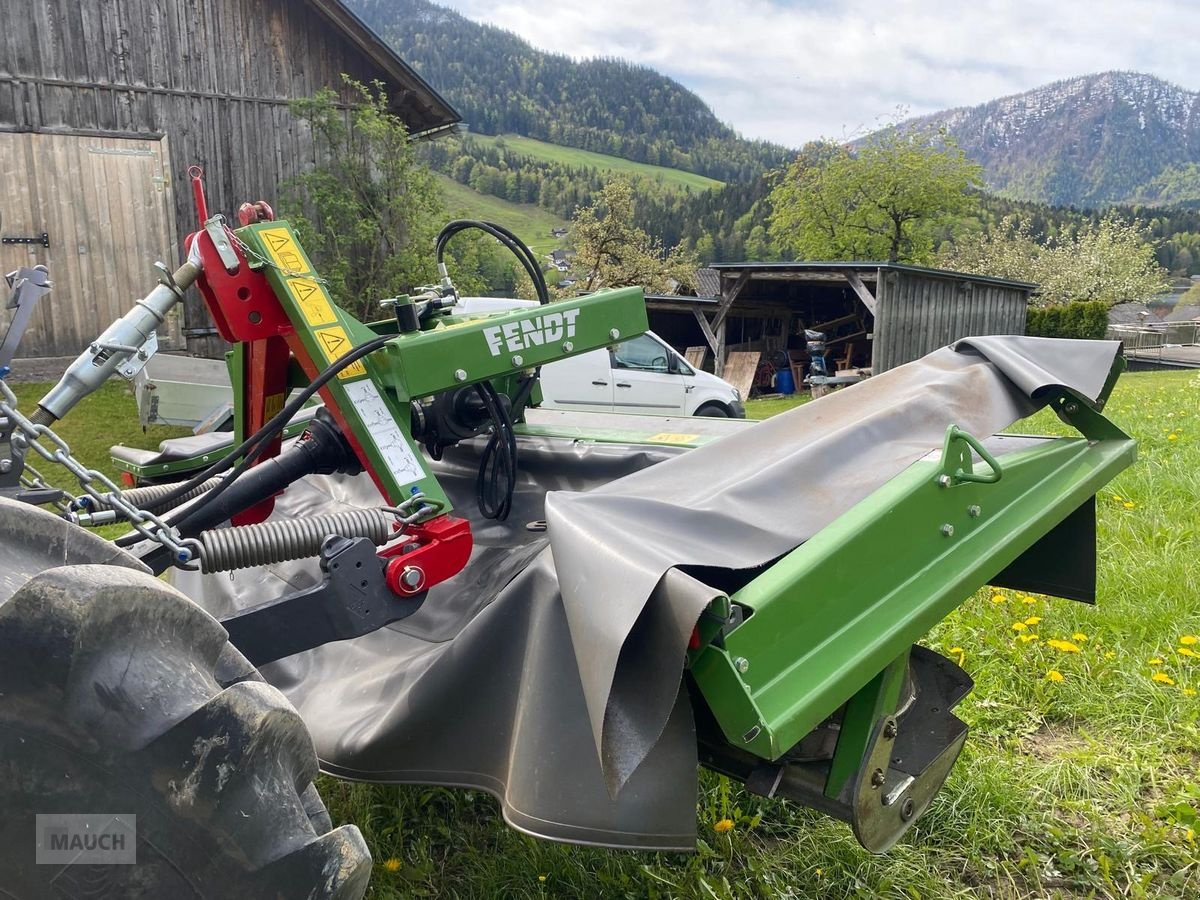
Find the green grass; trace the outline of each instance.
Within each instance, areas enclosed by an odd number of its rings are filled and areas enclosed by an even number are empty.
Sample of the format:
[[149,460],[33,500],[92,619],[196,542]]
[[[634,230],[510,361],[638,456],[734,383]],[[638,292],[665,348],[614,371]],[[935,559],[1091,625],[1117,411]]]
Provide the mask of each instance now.
[[472,133],[471,138],[479,143],[490,146],[502,140],[507,149],[516,154],[534,159],[576,167],[588,167],[612,173],[642,177],[659,182],[668,188],[687,191],[702,191],[723,186],[723,182],[704,176],[682,170],[636,162],[613,156],[553,144],[526,137],[509,134],[496,137]]
[[533,205],[515,203],[478,192],[440,173],[435,173],[439,186],[442,190],[447,208],[452,215],[480,219],[497,223],[511,230],[534,251],[541,256],[562,245],[563,241],[550,235],[551,229],[567,227],[568,222],[552,213]]
[[[1200,694],[1200,658],[1178,653],[1180,636],[1200,634],[1200,374],[1140,373],[1122,377],[1106,413],[1139,440],[1139,460],[1098,497],[1099,601],[1096,606],[987,590],[973,597],[928,636],[929,646],[962,660],[977,687],[958,709],[973,730],[962,758],[930,811],[888,855],[873,857],[857,846],[846,825],[788,803],[757,798],[722,778],[703,772],[697,818],[700,837],[695,855],[618,852],[538,842],[504,826],[493,798],[479,792],[359,785],[322,778],[322,790],[336,821],[359,824],[377,861],[369,897],[408,897],[913,898],[1200,898],[1200,815]],[[141,432],[125,385],[112,382],[66,419],[59,429],[80,456],[105,469],[111,443],[153,446],[179,428]],[[804,401],[800,397],[747,403],[749,416],[762,418]],[[1042,414],[1020,425],[1025,432],[1067,433],[1057,419]],[[29,409],[47,386],[16,386],[24,409]],[[1080,652],[1060,652],[1046,645],[1050,639],[1071,640]],[[729,834],[714,834],[712,823],[727,816],[736,823]],[[1020,633],[1011,625],[1038,617]],[[1062,674],[1061,683],[1046,679],[1051,669]],[[1158,671],[1175,684],[1151,680]]]

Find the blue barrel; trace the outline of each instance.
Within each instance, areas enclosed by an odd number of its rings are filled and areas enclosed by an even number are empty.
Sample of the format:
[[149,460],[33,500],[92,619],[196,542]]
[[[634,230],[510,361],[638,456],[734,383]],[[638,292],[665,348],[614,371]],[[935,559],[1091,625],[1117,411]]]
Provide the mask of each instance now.
[[794,378],[790,369],[779,369],[776,373],[776,388],[779,393],[786,395],[790,395],[795,393],[796,389]]

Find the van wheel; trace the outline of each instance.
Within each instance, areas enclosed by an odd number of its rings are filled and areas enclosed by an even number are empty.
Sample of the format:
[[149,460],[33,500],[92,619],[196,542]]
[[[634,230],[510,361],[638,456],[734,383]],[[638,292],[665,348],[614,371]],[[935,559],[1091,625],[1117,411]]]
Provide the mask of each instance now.
[[[313,745],[297,712],[229,643],[223,627],[199,607],[149,574],[109,565],[70,565],[37,573],[0,606],[0,842],[0,895],[24,899],[50,896],[236,898],[260,897],[353,900],[365,893],[371,862],[363,837],[353,825],[333,829],[312,784],[318,768]],[[116,829],[132,839],[137,861],[131,865],[35,864],[35,821],[37,815],[123,816]]]
[[702,406],[693,414],[698,417],[707,417],[726,418],[730,417],[728,410],[719,404],[711,403]]

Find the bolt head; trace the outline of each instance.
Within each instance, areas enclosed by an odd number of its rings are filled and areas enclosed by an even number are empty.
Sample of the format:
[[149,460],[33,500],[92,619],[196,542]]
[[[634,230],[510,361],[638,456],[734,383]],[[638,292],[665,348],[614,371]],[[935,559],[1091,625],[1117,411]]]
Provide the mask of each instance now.
[[902,820],[907,821],[911,819],[915,811],[915,805],[914,801],[911,797],[907,797],[903,803],[900,812]]
[[946,523],[941,526],[941,534],[947,537],[952,537],[954,534],[954,528],[952,524]]
[[880,768],[876,768],[871,775],[871,784],[873,788],[877,788],[882,787],[885,782],[886,778],[884,771]]
[[455,369],[454,376],[455,380],[461,382],[467,380],[467,372],[463,369]]
[[569,341],[565,341],[562,345],[562,351],[565,353],[569,353],[573,351],[574,347],[573,342]]
[[614,340],[618,339],[620,337],[620,333],[618,329],[613,328],[609,330],[609,337]]
[[511,364],[515,367],[521,367],[523,364],[523,357],[520,355],[514,355],[511,359]]
[[10,471],[12,467],[12,459],[0,459],[0,473],[6,473]]
[[889,721],[885,723],[883,731],[883,737],[889,740],[896,738],[897,733],[897,727],[895,721]]
[[1079,411],[1079,405],[1074,402],[1069,402],[1063,407],[1064,411],[1069,415],[1073,415]]
[[936,482],[939,487],[946,488],[951,485],[952,481],[949,475],[943,474],[937,477]]
[[734,661],[734,667],[738,672],[743,674],[747,672],[749,668],[749,661],[743,657],[737,657]]
[[413,566],[408,566],[402,571],[400,580],[403,585],[409,588],[414,588],[418,587],[424,578],[424,574],[421,569]]
[[967,511],[969,516],[972,518],[979,518],[982,511],[980,505],[970,505]]

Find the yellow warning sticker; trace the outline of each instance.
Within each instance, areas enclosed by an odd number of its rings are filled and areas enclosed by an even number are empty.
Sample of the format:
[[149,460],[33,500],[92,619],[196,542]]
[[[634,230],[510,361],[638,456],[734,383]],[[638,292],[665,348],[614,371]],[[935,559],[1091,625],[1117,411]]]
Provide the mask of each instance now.
[[263,404],[263,414],[264,422],[271,419],[283,409],[285,395],[282,392],[264,397]]
[[[354,346],[344,329],[338,326],[316,330],[314,333],[318,343],[327,359],[332,363],[353,350]],[[339,372],[338,378],[343,380],[366,375],[366,370],[361,361],[356,361]]]
[[280,227],[261,230],[257,233],[276,265],[289,275],[300,275],[310,272],[309,267],[288,229]]
[[326,325],[337,321],[336,315],[323,290],[316,281],[306,278],[290,278],[285,281],[288,291],[297,304],[307,323],[311,326]]
[[667,433],[660,433],[650,437],[648,441],[657,443],[678,444],[685,444],[693,442],[701,436],[697,434]]

